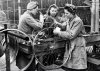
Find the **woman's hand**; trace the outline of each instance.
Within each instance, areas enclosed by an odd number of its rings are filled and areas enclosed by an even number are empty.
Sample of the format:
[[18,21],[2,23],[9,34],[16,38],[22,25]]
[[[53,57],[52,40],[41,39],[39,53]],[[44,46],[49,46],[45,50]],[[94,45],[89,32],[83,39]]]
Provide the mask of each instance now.
[[61,32],[61,28],[57,27],[53,30],[54,35],[55,34],[59,34]]
[[57,24],[60,22],[57,22],[54,18],[54,23]]
[[43,14],[41,12],[40,15],[40,22],[44,23],[44,19],[45,19]]
[[45,14],[43,17],[45,19],[49,18],[47,17],[49,16]]

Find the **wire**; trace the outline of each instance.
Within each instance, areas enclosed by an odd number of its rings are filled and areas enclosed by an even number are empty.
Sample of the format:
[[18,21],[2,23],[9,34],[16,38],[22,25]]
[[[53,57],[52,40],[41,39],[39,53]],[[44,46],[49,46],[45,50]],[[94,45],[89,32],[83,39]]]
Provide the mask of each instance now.
[[[21,31],[17,29],[3,29],[5,30],[1,30],[0,33],[7,31],[17,31],[23,34],[23,35],[28,36],[28,35]],[[34,53],[33,53],[30,61],[29,62],[23,69],[22,69],[18,71],[23,71],[27,69],[30,65],[32,62],[34,57]],[[29,38],[30,41],[33,48],[33,43],[31,39]]]
[[[58,66],[56,66],[53,68],[54,67],[50,68],[50,66],[45,66],[40,62],[36,56],[35,52],[34,55],[35,53],[35,57],[38,63],[44,68],[48,70],[57,69],[65,65],[67,62],[71,57],[71,52],[72,52],[74,48],[72,48],[69,50],[68,57],[67,56],[66,60],[64,60],[62,65]],[[35,37],[33,42],[33,46],[36,45],[35,41],[36,41],[39,34],[43,31],[50,28],[49,26],[49,28],[45,28],[43,29],[39,32],[38,33]]]

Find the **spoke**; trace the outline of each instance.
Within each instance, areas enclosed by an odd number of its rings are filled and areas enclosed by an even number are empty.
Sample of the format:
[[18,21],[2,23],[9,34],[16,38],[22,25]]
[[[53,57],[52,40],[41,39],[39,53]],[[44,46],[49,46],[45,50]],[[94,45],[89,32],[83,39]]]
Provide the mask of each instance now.
[[[58,56],[59,52],[62,52],[60,50],[56,50],[59,48],[56,48],[58,44],[57,42],[59,37],[57,36],[55,36],[51,33],[53,33],[53,28],[47,28],[42,30],[38,33],[44,32],[45,34],[38,35],[40,34],[38,34],[36,35],[34,43],[36,43],[36,47],[35,45],[34,50],[37,57],[38,55],[40,56],[36,58],[42,67],[46,69],[55,69],[61,66],[63,64],[58,64],[60,65],[56,64],[56,61],[59,55]],[[40,59],[38,58],[42,58],[42,60]],[[39,49],[37,49],[38,46]],[[36,48],[37,50],[37,51],[35,50]],[[40,52],[37,52],[38,50]]]

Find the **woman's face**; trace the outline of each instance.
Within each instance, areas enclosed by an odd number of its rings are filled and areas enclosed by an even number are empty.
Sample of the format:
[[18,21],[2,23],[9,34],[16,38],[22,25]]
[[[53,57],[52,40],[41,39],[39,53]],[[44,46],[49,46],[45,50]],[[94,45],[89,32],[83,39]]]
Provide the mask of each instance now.
[[74,17],[73,16],[69,11],[65,9],[64,12],[66,17],[70,19],[70,18]]
[[50,15],[53,16],[55,16],[56,15],[58,11],[57,12],[57,8],[51,7],[50,11]]
[[31,13],[35,15],[36,15],[36,14],[38,11],[38,5],[35,9],[31,10]]

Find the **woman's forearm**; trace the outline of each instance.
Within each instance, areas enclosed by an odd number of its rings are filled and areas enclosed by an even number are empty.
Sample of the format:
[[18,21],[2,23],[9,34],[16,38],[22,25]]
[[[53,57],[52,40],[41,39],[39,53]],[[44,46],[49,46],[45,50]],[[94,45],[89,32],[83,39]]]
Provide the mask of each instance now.
[[66,27],[66,24],[64,23],[57,23],[58,26],[63,29],[64,28]]

